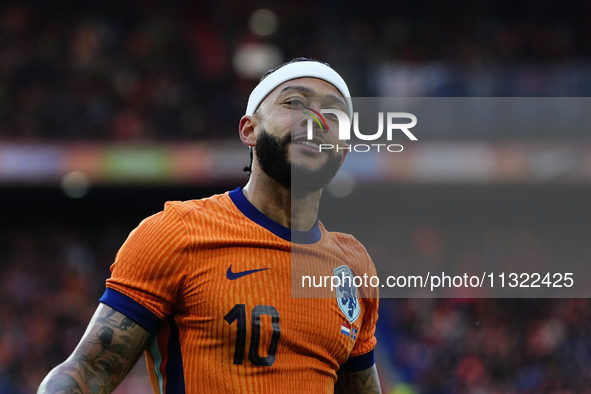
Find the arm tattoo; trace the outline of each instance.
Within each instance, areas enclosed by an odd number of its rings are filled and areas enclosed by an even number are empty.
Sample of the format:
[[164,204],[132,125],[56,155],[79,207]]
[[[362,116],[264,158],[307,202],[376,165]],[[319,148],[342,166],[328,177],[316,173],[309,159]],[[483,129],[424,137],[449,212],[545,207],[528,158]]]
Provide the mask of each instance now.
[[334,389],[334,394],[381,394],[381,390],[375,365],[365,370],[356,372],[337,372],[338,379]]
[[82,390],[80,386],[76,380],[71,376],[66,373],[58,372],[54,376],[51,380],[47,382],[46,390],[51,393],[70,394],[82,394]]
[[140,357],[149,336],[148,332],[138,325],[131,319],[109,307],[101,305],[92,320],[87,331],[78,346],[68,360],[54,369],[45,379],[39,389],[38,394],[104,394],[111,393],[123,379]]

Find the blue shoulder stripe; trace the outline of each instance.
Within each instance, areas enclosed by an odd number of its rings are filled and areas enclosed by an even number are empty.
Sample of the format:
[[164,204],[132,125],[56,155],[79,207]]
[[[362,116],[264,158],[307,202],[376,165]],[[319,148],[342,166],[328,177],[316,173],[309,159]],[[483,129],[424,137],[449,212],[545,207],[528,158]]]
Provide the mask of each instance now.
[[364,370],[369,368],[375,364],[374,350],[372,350],[365,354],[357,356],[351,357],[344,363],[340,366],[340,370],[346,372],[355,372]]
[[156,333],[160,325],[161,321],[156,315],[133,299],[111,288],[107,288],[105,292],[99,301],[109,306],[125,315],[133,320],[138,324],[151,333]]

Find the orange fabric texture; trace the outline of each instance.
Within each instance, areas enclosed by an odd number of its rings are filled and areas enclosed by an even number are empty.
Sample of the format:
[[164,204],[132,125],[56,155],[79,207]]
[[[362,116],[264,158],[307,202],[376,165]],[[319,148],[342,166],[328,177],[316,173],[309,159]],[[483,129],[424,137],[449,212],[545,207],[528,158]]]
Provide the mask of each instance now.
[[[177,327],[186,393],[333,393],[337,370],[349,357],[366,354],[374,349],[376,341],[374,335],[377,318],[378,298],[359,299],[360,315],[351,324],[339,307],[337,298],[291,298],[292,244],[245,216],[226,193],[203,199],[184,202],[167,202],[163,211],[144,220],[129,236],[118,253],[106,286],[133,299],[165,322],[155,342],[147,351],[148,366],[154,392],[166,391],[167,374],[165,364],[171,362],[171,354],[167,348],[172,325]],[[375,269],[365,249],[352,236],[329,232],[320,224],[321,240],[313,244],[297,246],[309,251],[309,264],[328,264],[323,260],[330,259],[330,267],[342,265],[361,266],[375,274]],[[226,276],[230,266],[233,273],[263,269],[231,280]],[[357,333],[356,338],[343,334],[342,325]]]

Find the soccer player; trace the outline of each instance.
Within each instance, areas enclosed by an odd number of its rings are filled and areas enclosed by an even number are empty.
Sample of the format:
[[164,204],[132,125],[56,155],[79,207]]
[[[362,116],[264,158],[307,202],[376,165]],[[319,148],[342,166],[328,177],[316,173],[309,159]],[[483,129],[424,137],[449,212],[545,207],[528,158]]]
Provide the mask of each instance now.
[[145,219],[130,235],[117,254],[107,288],[82,340],[68,359],[49,373],[40,386],[39,393],[111,393],[145,351],[153,391],[158,394],[191,393],[379,393],[380,389],[373,356],[378,298],[360,298],[350,285],[340,289],[353,297],[297,298],[291,296],[292,252],[297,249],[302,262],[316,268],[328,266],[331,272],[376,272],[364,247],[350,235],[328,232],[317,219],[321,190],[334,176],[344,161],[346,149],[318,151],[318,143],[325,143],[345,149],[345,141],[338,141],[336,120],[328,119],[329,131],[315,128],[312,142],[307,140],[307,111],[320,111],[321,101],[326,99],[333,108],[350,114],[352,110],[349,92],[345,81],[329,65],[306,59],[294,60],[266,74],[250,95],[246,112],[239,124],[240,138],[251,150],[250,179],[246,186],[227,193],[199,200],[166,203],[163,211]]

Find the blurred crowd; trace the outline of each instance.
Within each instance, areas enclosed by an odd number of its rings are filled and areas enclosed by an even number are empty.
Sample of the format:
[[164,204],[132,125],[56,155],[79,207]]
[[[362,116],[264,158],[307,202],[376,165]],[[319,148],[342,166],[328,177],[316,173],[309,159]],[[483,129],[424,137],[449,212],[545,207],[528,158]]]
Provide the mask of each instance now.
[[[379,365],[387,394],[453,394],[500,393],[528,394],[533,393],[578,394],[589,393],[591,386],[591,303],[589,299],[382,299],[377,333],[381,358]],[[80,226],[40,224],[0,229],[0,270],[4,273],[0,279],[0,393],[5,394],[21,394],[35,392],[37,386],[49,370],[67,358],[81,337],[104,289],[104,281],[109,275],[108,268],[130,228],[123,224],[114,222],[102,225]],[[412,241],[400,248],[395,260],[402,263],[427,255],[448,258],[459,251],[467,252],[475,240],[485,250],[502,250],[504,258],[518,260],[524,257],[518,248],[507,248],[516,233],[509,227],[503,228],[504,238],[493,238],[478,230],[471,241],[462,240],[462,230],[453,233],[434,225],[428,231],[446,233],[436,239],[424,240],[424,228],[410,232]],[[529,254],[544,255],[557,250],[540,241],[545,237],[532,228]],[[142,374],[134,383],[135,390],[118,392],[139,394],[137,385],[149,386],[144,365],[139,365]],[[571,243],[569,248],[582,250],[588,247],[584,244]],[[554,239],[557,244],[568,245],[567,239]]]
[[573,0],[554,2],[519,1],[473,2],[466,0],[439,2],[431,0],[385,2],[324,2],[270,3],[262,15],[254,5],[234,0],[212,2],[162,1],[43,2],[34,0],[0,4],[0,141],[48,141],[97,140],[133,143],[151,141],[234,137],[250,91],[263,71],[297,56],[315,57],[328,62],[346,77],[354,96],[587,96],[591,93],[591,73],[589,35],[590,3]]
[[22,226],[0,226],[0,269],[3,274],[0,278],[0,394],[20,394],[36,392],[38,385],[49,370],[65,360],[77,344],[98,304],[98,299],[104,290],[104,280],[109,276],[109,267],[118,248],[127,235],[117,224],[98,229],[62,226],[53,223]]
[[[565,299],[493,299],[463,298],[478,297],[479,292],[460,288],[455,298],[435,299],[382,299],[380,304],[379,347],[395,373],[391,379],[399,390],[395,394],[516,394],[547,393],[562,394],[591,393],[591,300],[587,298]],[[589,230],[558,225],[511,225],[507,223],[495,226],[478,224],[407,224],[394,226],[385,243],[366,243],[378,269],[385,263],[400,271],[409,266],[430,267],[431,272],[461,273],[471,269],[500,272],[526,272],[557,271],[571,264],[577,267],[586,266],[591,249],[582,235]]]
[[589,299],[389,299],[382,302],[380,309],[380,345],[397,370],[393,393],[419,394],[528,394],[533,393],[578,394],[591,393],[591,303]]

